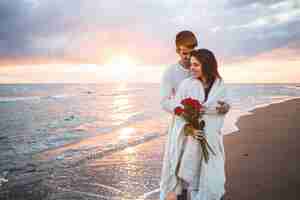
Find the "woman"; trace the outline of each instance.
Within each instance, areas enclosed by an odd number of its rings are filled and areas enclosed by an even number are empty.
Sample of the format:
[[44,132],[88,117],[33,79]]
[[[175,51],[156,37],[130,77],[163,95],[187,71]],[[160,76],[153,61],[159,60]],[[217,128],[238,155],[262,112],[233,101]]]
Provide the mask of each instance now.
[[191,69],[192,77],[184,80],[180,85],[176,95],[176,101],[179,107],[181,100],[191,97],[200,101],[205,109],[205,113],[202,118],[205,122],[204,133],[207,141],[214,151],[214,155],[210,154],[209,160],[207,163],[203,161],[200,145],[197,140],[200,136],[198,131],[198,137],[185,136],[183,129],[185,122],[181,116],[174,116],[174,119],[169,129],[164,158],[160,188],[161,192],[160,197],[161,200],[169,200],[174,199],[186,189],[188,194],[188,199],[195,200],[220,200],[225,192],[224,186],[225,182],[224,157],[224,152],[223,139],[220,131],[223,125],[224,116],[215,111],[219,101],[225,101],[226,91],[221,77],[218,71],[217,62],[213,53],[206,49],[199,49],[191,52]]

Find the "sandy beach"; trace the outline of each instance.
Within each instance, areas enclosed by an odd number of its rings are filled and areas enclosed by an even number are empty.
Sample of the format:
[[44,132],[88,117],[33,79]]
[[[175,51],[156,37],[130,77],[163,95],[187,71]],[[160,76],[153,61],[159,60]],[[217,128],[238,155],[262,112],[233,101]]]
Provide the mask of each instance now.
[[264,199],[270,199],[274,200],[285,199],[300,199],[300,193],[299,189],[300,183],[300,173],[299,175],[300,163],[299,157],[300,149],[300,100],[296,99],[262,108],[256,109],[253,115],[250,115],[241,117],[237,124],[240,131],[231,135],[225,136],[226,160],[227,184],[227,190],[226,199],[241,199],[245,200]]
[[[0,186],[0,199],[49,199],[53,200],[64,199],[115,199],[130,200],[145,199],[158,200],[159,192],[158,188],[166,135],[162,134],[148,140],[141,144],[134,144],[103,155],[85,157],[77,161],[71,159],[53,160],[51,155],[57,155],[79,146],[92,143],[96,144],[102,137],[89,138],[77,144],[70,145],[57,149],[47,151],[35,156],[32,162],[26,164],[23,168],[17,169],[5,178],[9,181]],[[297,170],[300,169],[300,161],[296,153],[300,153],[299,135],[300,129],[300,99],[296,99],[285,102],[257,109],[250,115],[241,117],[238,122],[239,131],[224,137],[226,156],[226,171],[227,179],[225,200],[235,200],[300,199],[300,194],[298,188],[300,184],[300,175]]]

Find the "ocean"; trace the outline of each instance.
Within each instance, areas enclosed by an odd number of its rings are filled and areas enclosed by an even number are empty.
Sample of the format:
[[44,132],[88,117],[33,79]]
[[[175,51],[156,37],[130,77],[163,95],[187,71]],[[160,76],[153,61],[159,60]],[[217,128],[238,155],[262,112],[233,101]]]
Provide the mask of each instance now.
[[[100,145],[104,148],[117,148],[130,140],[135,142],[142,143],[149,139],[158,137],[166,132],[169,119],[169,115],[161,110],[159,102],[159,84],[151,84],[116,83],[112,84],[4,84],[0,85],[0,150],[0,162],[2,158],[22,154],[28,155],[59,147],[87,138],[96,136],[103,137],[107,134],[121,130],[120,133],[108,140],[106,138]],[[232,103],[230,112],[226,116],[225,124],[223,128],[223,134],[232,134],[238,130],[235,124],[240,116],[251,114],[253,109],[294,98],[300,98],[300,87],[295,84],[228,84],[229,97]],[[134,133],[133,127],[141,127],[137,133]]]

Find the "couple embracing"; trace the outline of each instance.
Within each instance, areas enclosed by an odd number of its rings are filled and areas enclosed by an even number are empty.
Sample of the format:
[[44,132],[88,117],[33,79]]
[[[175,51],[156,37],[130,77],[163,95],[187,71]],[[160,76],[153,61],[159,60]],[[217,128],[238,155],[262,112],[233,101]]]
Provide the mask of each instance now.
[[[223,142],[223,137],[221,133],[225,115],[229,109],[228,99],[226,99],[226,89],[223,81],[218,71],[218,66],[217,61],[213,53],[207,49],[195,49],[198,45],[197,39],[193,33],[189,31],[181,31],[176,36],[176,51],[180,58],[178,63],[170,66],[164,73],[161,85],[161,104],[162,108],[173,116],[172,120],[169,125],[167,138],[164,155],[160,186],[160,200],[219,200],[223,198],[225,191],[225,170],[224,166],[225,160],[225,156]],[[194,108],[198,113],[191,114]]]

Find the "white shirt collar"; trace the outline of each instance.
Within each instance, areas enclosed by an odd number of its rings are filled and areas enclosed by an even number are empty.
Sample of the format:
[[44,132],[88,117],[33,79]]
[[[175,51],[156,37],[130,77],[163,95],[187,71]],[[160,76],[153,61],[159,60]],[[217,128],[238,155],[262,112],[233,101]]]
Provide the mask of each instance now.
[[189,71],[191,70],[187,69],[178,62],[178,65],[181,70],[188,72],[191,72]]

